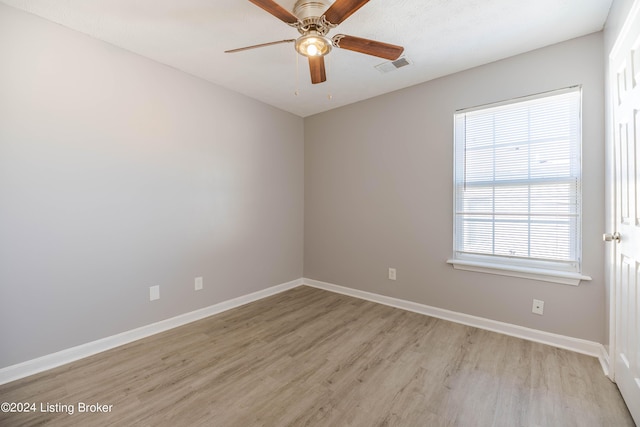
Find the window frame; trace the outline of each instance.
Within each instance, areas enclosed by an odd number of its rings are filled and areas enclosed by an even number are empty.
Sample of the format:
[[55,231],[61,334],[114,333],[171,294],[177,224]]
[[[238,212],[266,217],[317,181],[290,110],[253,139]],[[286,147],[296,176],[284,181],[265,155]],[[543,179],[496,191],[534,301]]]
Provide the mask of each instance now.
[[[458,194],[460,183],[458,183],[458,170],[461,163],[458,158],[461,144],[458,127],[458,116],[470,113],[497,108],[574,92],[578,93],[579,98],[577,148],[578,172],[578,195],[580,202],[583,197],[582,182],[582,86],[574,86],[565,88],[478,106],[455,111],[453,116],[453,257],[446,262],[456,269],[502,275],[565,284],[578,286],[581,280],[591,280],[591,277],[582,274],[581,254],[582,250],[582,203],[579,202],[575,228],[576,233],[570,240],[578,240],[576,244],[572,244],[577,252],[575,265],[571,265],[569,261],[547,261],[524,257],[513,258],[492,254],[474,254],[464,253],[458,248],[457,223],[458,212],[457,207],[459,199]],[[558,176],[548,180],[552,182],[558,182],[575,179]],[[512,182],[522,181],[524,185],[537,179],[513,179]],[[491,212],[491,221],[494,225],[496,212],[494,208]],[[495,188],[495,181],[491,180],[488,184]],[[462,151],[466,158],[466,147],[462,147]],[[527,223],[531,225],[530,218]]]

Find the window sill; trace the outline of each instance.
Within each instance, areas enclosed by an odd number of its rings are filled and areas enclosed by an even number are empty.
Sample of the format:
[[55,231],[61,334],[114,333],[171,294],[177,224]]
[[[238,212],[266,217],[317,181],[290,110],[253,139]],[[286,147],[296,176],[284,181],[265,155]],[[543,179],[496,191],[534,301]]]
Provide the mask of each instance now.
[[446,261],[456,269],[477,272],[507,276],[536,280],[576,286],[580,285],[580,281],[589,281],[593,278],[578,273],[566,272],[514,266],[510,266],[485,262],[471,261],[450,259]]

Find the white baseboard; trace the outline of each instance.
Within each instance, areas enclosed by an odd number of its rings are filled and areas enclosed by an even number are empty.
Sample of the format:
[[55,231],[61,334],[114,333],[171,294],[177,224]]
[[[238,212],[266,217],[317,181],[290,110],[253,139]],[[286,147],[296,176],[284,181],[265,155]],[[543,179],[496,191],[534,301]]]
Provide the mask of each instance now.
[[395,298],[310,279],[303,278],[303,283],[305,285],[358,298],[442,319],[499,333],[568,350],[598,358],[607,376],[608,374],[608,359],[606,350],[601,343],[565,336],[488,319],[443,309],[405,300]]
[[447,310],[409,301],[381,295],[306,278],[301,278],[187,313],[115,335],[87,343],[34,359],[0,369],[0,385],[54,368],[128,343],[238,307],[299,286],[304,285],[350,296],[454,322],[561,348],[595,357],[599,359],[605,375],[609,376],[609,357],[603,345],[595,342],[565,336],[506,323]]
[[614,379],[612,375],[612,371],[610,369],[610,359],[609,354],[606,348],[602,344],[600,354],[598,357],[599,360],[604,373],[610,380],[614,381]]
[[151,324],[64,350],[0,369],[0,385],[63,365],[104,351],[180,326],[226,311],[302,285],[303,279],[298,279],[229,300]]

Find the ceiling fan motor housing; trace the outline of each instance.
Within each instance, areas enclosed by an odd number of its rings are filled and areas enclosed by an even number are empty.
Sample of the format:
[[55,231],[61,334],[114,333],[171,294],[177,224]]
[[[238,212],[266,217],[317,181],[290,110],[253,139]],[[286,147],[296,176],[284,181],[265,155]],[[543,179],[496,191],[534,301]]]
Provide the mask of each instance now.
[[295,4],[293,10],[293,14],[297,17],[302,21],[309,18],[317,18],[321,17],[331,4],[332,2],[328,0],[298,0]]
[[300,33],[300,34],[307,35],[311,31],[315,31],[318,35],[323,36],[327,34],[331,28],[335,28],[335,25],[329,22],[324,18],[324,14],[331,4],[331,0],[298,0],[294,6],[293,13],[300,21],[295,25]]

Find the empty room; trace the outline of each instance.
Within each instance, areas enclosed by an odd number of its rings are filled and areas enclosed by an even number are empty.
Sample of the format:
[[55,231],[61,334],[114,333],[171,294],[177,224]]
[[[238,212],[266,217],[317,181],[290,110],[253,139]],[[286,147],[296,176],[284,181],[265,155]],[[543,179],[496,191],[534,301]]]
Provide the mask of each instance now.
[[217,0],[66,0],[0,0],[0,426],[633,426],[640,423],[640,201],[636,200],[640,168],[640,0],[447,0]]

